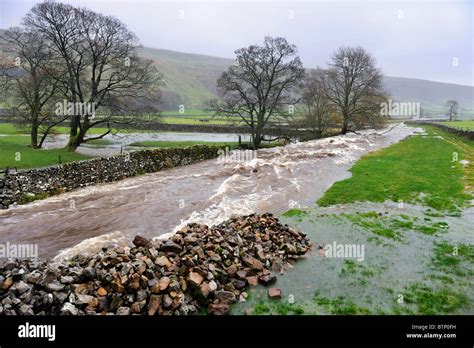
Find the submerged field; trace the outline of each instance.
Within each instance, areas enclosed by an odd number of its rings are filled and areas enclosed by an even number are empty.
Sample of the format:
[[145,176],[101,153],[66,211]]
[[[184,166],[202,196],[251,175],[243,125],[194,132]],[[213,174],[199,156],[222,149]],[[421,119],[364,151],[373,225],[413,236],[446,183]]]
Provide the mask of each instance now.
[[[283,221],[307,233],[314,244],[311,254],[287,269],[274,286],[282,290],[282,300],[269,300],[265,287],[255,287],[250,290],[247,301],[234,305],[234,313],[263,314],[474,314],[474,237],[472,229],[474,210],[470,205],[472,195],[474,143],[426,126],[426,133],[418,134],[391,146],[363,157],[351,169],[352,177],[334,184],[314,206],[290,210],[282,215]],[[323,248],[333,245],[359,246],[359,254],[351,257],[326,254]]]

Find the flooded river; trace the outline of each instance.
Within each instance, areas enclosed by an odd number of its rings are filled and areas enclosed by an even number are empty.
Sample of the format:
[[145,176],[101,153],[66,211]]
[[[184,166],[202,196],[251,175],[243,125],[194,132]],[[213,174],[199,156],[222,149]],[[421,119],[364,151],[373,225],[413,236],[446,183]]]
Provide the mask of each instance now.
[[279,214],[293,207],[311,205],[335,182],[350,176],[348,168],[364,154],[399,141],[417,130],[401,124],[389,131],[367,131],[362,134],[351,134],[268,149],[259,150],[254,157],[244,162],[231,160],[226,162],[211,160],[115,182],[82,189],[0,212],[0,243],[37,244],[40,257],[65,257],[80,253],[92,252],[107,244],[128,245],[136,234],[150,238],[167,235],[189,221],[213,225],[220,222],[235,214],[261,213],[268,211]]

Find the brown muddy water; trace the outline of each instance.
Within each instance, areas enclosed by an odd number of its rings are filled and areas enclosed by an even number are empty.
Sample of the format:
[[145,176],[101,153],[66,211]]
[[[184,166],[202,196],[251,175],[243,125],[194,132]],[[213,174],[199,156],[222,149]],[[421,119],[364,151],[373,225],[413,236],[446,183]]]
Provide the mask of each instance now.
[[269,212],[279,214],[289,209],[313,204],[333,183],[350,176],[348,168],[364,154],[399,141],[420,130],[400,124],[388,132],[380,131],[367,131],[362,134],[351,134],[273,148],[259,150],[254,158],[245,161],[232,159],[228,161],[209,160],[187,166],[86,188],[6,210],[0,212],[0,243],[37,244],[39,256],[43,258],[66,257],[81,253],[93,252],[108,244],[129,245],[134,236],[138,234],[149,238],[164,237],[187,222],[196,222],[211,225],[219,223],[233,215]]

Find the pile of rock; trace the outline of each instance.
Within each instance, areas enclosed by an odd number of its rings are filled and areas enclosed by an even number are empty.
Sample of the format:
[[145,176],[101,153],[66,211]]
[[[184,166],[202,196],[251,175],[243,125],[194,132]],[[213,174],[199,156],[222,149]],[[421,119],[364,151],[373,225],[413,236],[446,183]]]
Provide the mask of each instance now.
[[43,314],[113,314],[184,315],[193,313],[204,307],[211,314],[227,314],[231,303],[238,300],[244,301],[247,296],[246,289],[249,285],[269,285],[275,283],[276,277],[274,273],[283,271],[288,262],[292,262],[303,256],[310,248],[310,241],[305,235],[281,223],[270,214],[254,215],[233,218],[217,226],[212,227],[196,224],[189,224],[167,241],[150,241],[136,236],[133,248],[109,247],[92,256],[79,255],[69,260],[56,263],[22,260],[9,260],[0,265],[0,314],[12,315]]

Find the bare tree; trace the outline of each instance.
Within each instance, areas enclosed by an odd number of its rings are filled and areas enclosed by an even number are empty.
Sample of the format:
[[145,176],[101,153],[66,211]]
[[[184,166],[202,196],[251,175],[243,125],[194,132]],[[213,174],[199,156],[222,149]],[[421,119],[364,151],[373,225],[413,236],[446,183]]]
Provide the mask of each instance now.
[[58,69],[57,58],[47,48],[44,38],[34,32],[15,27],[4,32],[0,39],[3,59],[0,65],[0,76],[2,80],[2,91],[7,100],[13,100],[16,117],[30,128],[30,147],[35,148],[41,148],[47,136],[52,128],[66,119],[68,117],[57,117],[52,113],[51,102],[58,93],[58,77],[63,73]]
[[302,94],[302,98],[300,107],[303,118],[303,126],[311,129],[315,134],[317,138],[321,138],[331,124],[331,114],[334,108],[332,103],[327,94],[327,88],[325,85],[327,77],[325,71],[319,68],[311,71],[305,79]]
[[451,121],[457,117],[458,115],[458,109],[459,105],[457,101],[455,100],[449,100],[447,101],[448,113],[449,121]]
[[[60,57],[67,73],[60,81],[67,110],[61,110],[70,117],[70,136],[67,148],[73,151],[82,143],[103,137],[111,132],[113,124],[130,121],[125,115],[143,112],[144,106],[155,106],[151,111],[155,111],[160,96],[158,90],[160,75],[151,61],[138,57],[136,50],[138,44],[136,36],[120,21],[114,17],[102,15],[89,10],[51,1],[46,1],[34,6],[24,19],[23,24],[31,30],[35,30],[50,43],[49,49]],[[94,126],[107,126],[107,131],[99,136],[86,138],[87,131]],[[58,101],[60,107],[62,101]]]
[[332,59],[328,73],[327,85],[328,96],[335,105],[342,116],[342,121],[341,134],[345,134],[350,130],[354,130],[364,126],[378,126],[384,122],[385,118],[381,114],[380,109],[380,102],[385,99],[385,93],[382,87],[382,73],[376,66],[375,60],[371,54],[361,47],[341,47],[333,54]]
[[252,45],[235,51],[236,57],[235,64],[226,70],[217,81],[218,94],[221,100],[214,99],[209,102],[208,108],[212,110],[217,114],[226,115],[230,117],[237,115],[250,128],[252,135],[252,146],[258,149],[264,136],[263,131],[270,119],[286,118],[292,115],[294,107],[299,100],[296,93],[304,75],[304,69],[298,56],[296,46],[288,43],[286,39],[280,38],[265,37],[263,46]]

